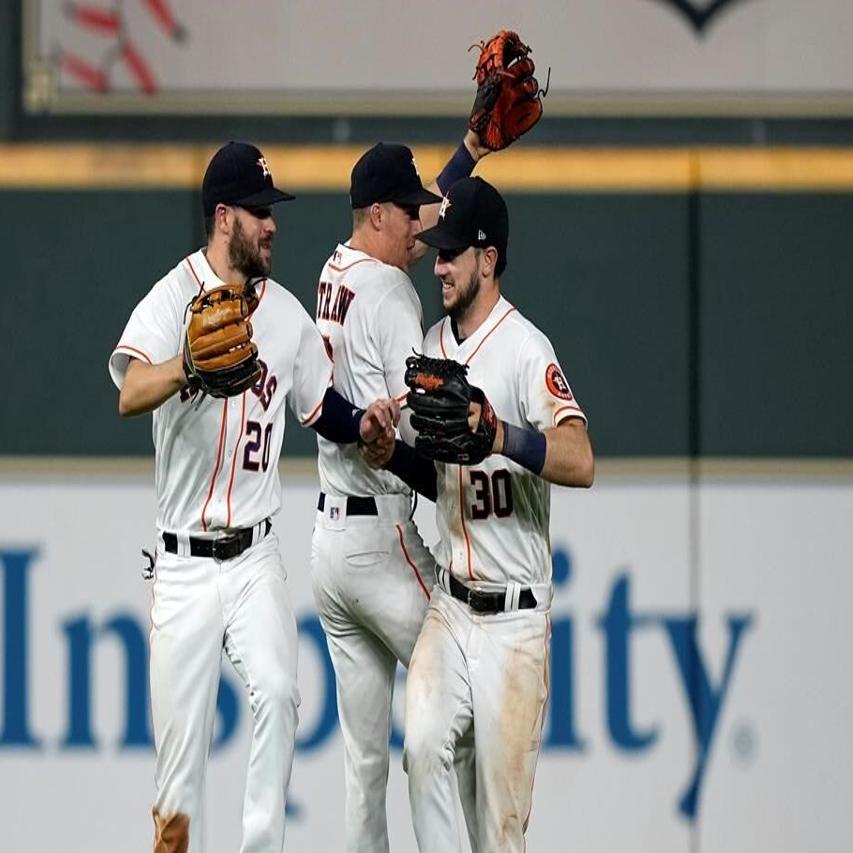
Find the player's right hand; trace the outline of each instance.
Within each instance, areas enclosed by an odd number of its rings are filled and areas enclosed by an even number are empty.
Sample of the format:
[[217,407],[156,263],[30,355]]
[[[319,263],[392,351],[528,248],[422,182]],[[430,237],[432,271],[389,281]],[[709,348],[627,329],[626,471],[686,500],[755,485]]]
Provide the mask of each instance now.
[[381,440],[387,441],[390,437],[392,445],[395,435],[395,429],[400,417],[400,407],[398,402],[392,398],[375,400],[367,409],[362,417],[359,427],[360,443],[368,445]]

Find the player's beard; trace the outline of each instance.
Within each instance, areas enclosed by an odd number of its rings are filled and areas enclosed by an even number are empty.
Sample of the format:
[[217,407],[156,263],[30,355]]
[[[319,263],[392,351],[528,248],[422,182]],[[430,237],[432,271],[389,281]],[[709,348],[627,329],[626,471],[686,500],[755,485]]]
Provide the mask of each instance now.
[[271,264],[262,257],[259,247],[251,244],[247,238],[238,218],[234,224],[234,228],[228,244],[229,261],[232,268],[245,275],[247,279],[260,278],[268,276],[270,272]]
[[462,288],[456,285],[456,299],[453,304],[448,307],[447,312],[451,319],[458,323],[459,321],[463,319],[478,295],[480,286],[479,274],[475,271],[471,276],[466,287]]

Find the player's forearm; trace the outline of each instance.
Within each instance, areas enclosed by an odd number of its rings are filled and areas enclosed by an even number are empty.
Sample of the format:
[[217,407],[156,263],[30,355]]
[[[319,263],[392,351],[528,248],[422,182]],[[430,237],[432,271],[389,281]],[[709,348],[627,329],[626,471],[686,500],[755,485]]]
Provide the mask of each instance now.
[[571,418],[556,427],[545,431],[547,442],[545,463],[540,476],[549,481],[559,485],[588,488],[592,485],[594,478],[594,455],[584,422],[578,418]]
[[420,456],[410,447],[398,439],[395,443],[394,451],[390,459],[385,463],[384,468],[394,474],[412,489],[433,502],[437,500],[437,472],[433,462]]
[[124,417],[139,415],[152,411],[188,384],[183,368],[183,360],[181,355],[156,365],[150,365],[136,359],[131,359],[119,397],[119,414]]
[[580,487],[591,487],[594,477],[594,458],[584,422],[578,418],[571,418],[562,422],[558,427],[540,432],[536,430],[519,428],[502,421],[498,421],[493,452],[504,455],[550,482],[560,485]]
[[[452,184],[461,179],[470,176],[479,160],[491,151],[480,144],[479,136],[469,129],[466,133],[462,142],[443,169],[439,176],[429,185],[428,190],[438,195],[445,195]],[[440,204],[436,203],[429,205],[423,205],[420,209],[420,220],[423,231],[437,225],[439,213]],[[413,262],[419,260],[426,254],[428,247],[423,243],[418,241],[413,252]]]

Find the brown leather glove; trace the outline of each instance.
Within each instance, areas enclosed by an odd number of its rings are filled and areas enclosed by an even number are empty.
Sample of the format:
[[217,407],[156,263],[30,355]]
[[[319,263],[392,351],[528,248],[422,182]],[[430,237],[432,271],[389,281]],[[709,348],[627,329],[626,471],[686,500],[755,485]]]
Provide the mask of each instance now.
[[530,47],[522,43],[517,33],[507,30],[502,30],[489,40],[478,45],[480,52],[474,76],[478,87],[468,126],[479,136],[482,145],[492,150],[501,150],[516,140],[538,122],[543,113],[542,92],[534,75],[535,67],[530,55]]
[[188,306],[189,321],[186,328],[183,353],[185,373],[192,389],[220,398],[236,396],[251,387],[261,377],[257,347],[252,340],[252,326],[248,319],[257,304],[257,298],[252,287],[242,287],[226,285],[197,295]]

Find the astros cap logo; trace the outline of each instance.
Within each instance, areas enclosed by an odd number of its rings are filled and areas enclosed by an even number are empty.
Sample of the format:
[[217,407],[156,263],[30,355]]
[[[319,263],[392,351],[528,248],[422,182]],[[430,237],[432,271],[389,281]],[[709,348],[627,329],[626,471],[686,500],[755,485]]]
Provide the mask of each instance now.
[[265,158],[261,157],[257,160],[257,164],[261,167],[263,174],[264,179],[271,176],[271,172]]
[[450,201],[449,196],[445,196],[442,201],[439,211],[439,218],[443,219],[447,210],[451,205]]

